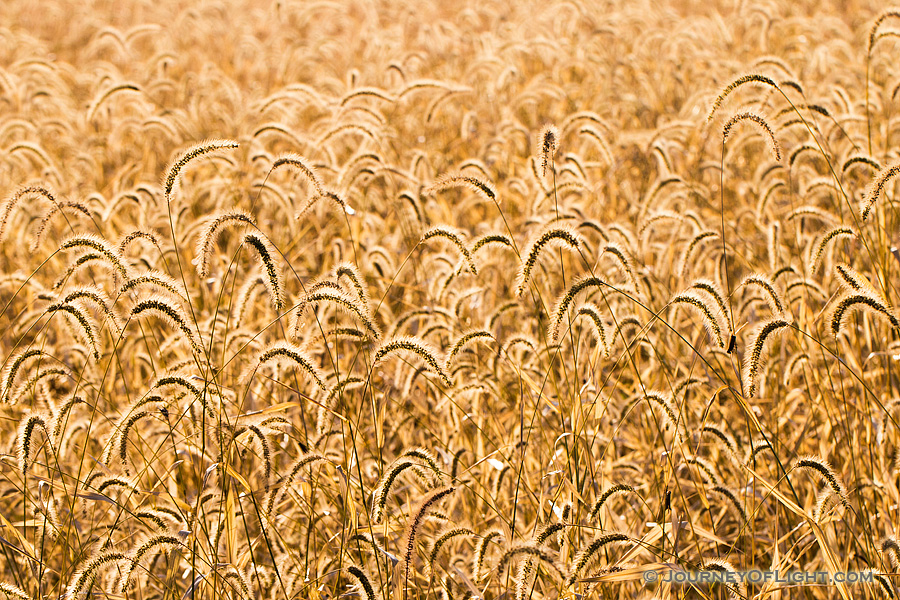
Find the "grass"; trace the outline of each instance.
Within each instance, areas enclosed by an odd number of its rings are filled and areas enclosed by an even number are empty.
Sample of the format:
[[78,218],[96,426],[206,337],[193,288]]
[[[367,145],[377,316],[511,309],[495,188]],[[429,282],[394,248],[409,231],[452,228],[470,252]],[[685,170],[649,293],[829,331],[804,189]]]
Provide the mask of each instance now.
[[[350,594],[369,600],[686,597],[897,597],[900,320],[896,142],[900,11],[868,3],[733,5],[454,2],[416,5],[380,2],[99,0],[83,11],[62,0],[11,0],[0,5],[0,148],[0,485],[0,594],[12,598],[334,598]],[[699,570],[872,571],[870,583],[647,583],[646,573]]]

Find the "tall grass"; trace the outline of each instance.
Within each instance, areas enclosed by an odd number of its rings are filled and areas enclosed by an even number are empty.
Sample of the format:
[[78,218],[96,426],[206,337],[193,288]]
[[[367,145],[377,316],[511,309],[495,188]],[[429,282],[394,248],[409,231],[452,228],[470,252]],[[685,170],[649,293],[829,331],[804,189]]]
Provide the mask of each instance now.
[[[900,319],[898,312],[897,116],[900,9],[863,4],[510,3],[257,2],[93,2],[88,10],[62,0],[0,4],[0,149],[0,452],[0,594],[11,598],[272,599],[357,597],[375,599],[719,597],[896,597],[897,541]],[[874,571],[871,584],[812,586],[644,583],[647,571]]]

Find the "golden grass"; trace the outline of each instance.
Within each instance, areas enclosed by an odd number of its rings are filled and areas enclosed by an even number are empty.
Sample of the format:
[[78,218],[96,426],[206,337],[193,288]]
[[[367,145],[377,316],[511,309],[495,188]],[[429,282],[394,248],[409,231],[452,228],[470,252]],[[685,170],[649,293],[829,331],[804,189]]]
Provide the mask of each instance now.
[[[870,3],[488,2],[397,3],[281,0],[94,2],[8,0],[0,5],[0,361],[0,594],[10,598],[191,598],[538,599],[669,597],[896,597],[900,446],[900,323],[896,310],[900,272],[897,201],[900,10]],[[647,572],[753,569],[876,572],[873,583],[822,586],[644,584]]]

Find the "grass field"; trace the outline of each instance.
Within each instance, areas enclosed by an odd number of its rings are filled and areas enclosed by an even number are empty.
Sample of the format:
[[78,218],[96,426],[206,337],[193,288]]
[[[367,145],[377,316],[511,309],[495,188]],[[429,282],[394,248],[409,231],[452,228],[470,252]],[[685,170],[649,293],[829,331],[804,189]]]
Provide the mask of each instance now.
[[[896,182],[900,173],[900,10],[871,2],[415,2],[355,1],[7,0],[0,7],[0,592],[12,599],[313,599],[353,596],[368,600],[583,598],[897,598],[900,563],[900,391],[900,242]],[[751,570],[827,573],[832,582],[670,583],[666,577],[699,571],[737,574]],[[868,582],[838,582],[849,571]]]

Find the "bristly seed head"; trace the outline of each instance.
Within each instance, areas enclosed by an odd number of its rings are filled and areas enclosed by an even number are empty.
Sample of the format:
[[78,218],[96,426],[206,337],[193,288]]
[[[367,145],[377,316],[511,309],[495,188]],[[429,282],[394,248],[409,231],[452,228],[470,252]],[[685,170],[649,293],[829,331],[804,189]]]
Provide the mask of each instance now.
[[540,135],[541,157],[541,173],[542,177],[546,176],[548,168],[552,166],[553,159],[558,150],[559,144],[559,131],[552,123],[544,126]]
[[164,184],[165,197],[167,202],[171,202],[171,196],[178,179],[179,174],[188,163],[198,157],[218,150],[238,148],[239,146],[238,142],[230,140],[213,139],[198,144],[189,148],[180,155],[171,165],[168,171]]

